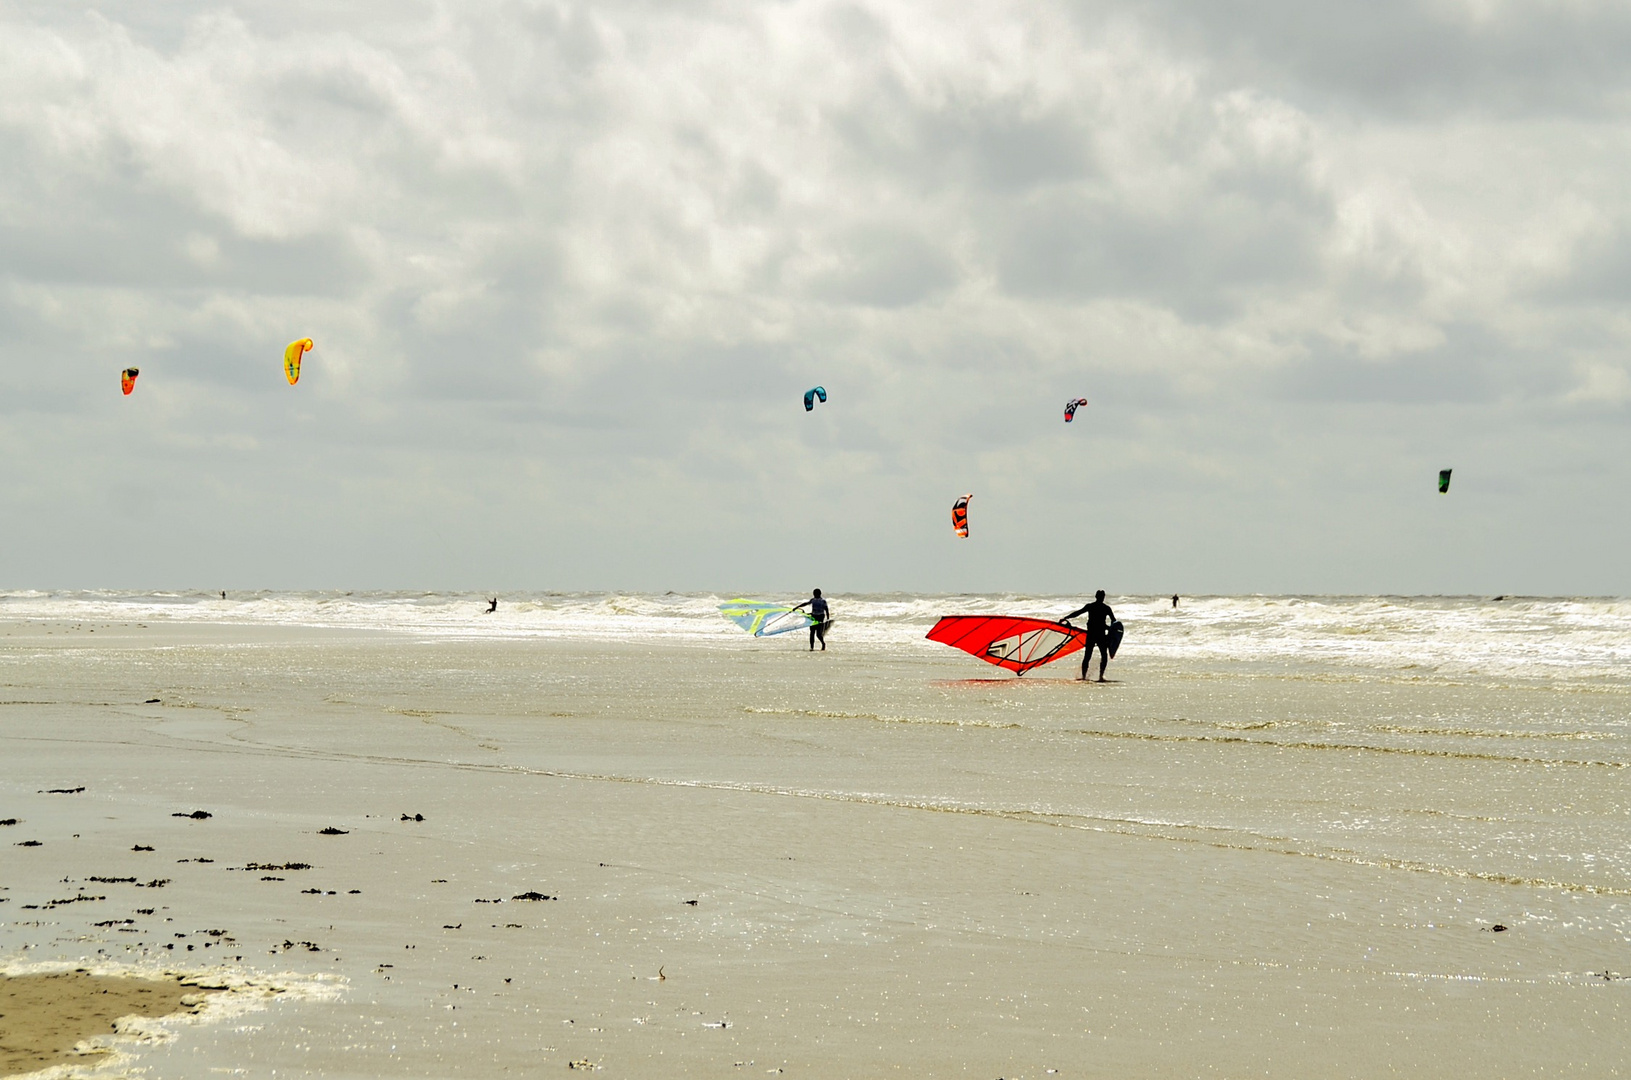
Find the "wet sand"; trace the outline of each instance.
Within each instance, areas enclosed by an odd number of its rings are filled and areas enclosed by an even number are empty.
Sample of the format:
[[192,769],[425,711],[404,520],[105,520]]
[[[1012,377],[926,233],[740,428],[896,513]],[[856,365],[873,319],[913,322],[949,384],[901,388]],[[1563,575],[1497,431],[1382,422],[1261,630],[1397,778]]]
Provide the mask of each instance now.
[[206,992],[175,977],[161,979],[97,976],[83,969],[59,973],[0,977],[0,1077],[26,1073],[56,1065],[87,1064],[110,1051],[105,1047],[79,1047],[86,1041],[118,1030],[118,1021],[127,1017],[163,1017],[196,1011]]
[[[743,641],[724,648],[570,641],[433,641],[388,634],[259,627],[7,624],[0,640],[0,821],[0,961],[156,965],[256,978],[324,976],[336,999],[284,995],[247,1023],[201,1025],[137,1055],[152,1076],[490,1076],[596,1065],[612,1075],[802,1075],[1145,1076],[1619,1075],[1631,1046],[1625,825],[1621,696],[1201,671],[1117,662],[1118,684],[968,679],[968,659],[844,645],[823,655]],[[1522,712],[1608,733],[1582,740],[1529,738],[1510,714]],[[1472,736],[1397,735],[1434,714]]]

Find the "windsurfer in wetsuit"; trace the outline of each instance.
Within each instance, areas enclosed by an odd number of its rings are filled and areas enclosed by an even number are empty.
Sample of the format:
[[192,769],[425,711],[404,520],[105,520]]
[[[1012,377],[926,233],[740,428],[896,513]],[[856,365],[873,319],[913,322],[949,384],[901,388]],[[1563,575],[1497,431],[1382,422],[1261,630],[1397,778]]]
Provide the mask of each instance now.
[[821,641],[821,649],[825,652],[825,630],[830,621],[828,603],[823,599],[821,590],[818,588],[813,590],[812,598],[793,609],[797,610],[808,607],[813,620],[809,632],[810,650],[814,651],[817,640]]
[[1099,682],[1105,682],[1104,674],[1109,658],[1107,643],[1110,623],[1114,620],[1113,610],[1104,602],[1105,592],[1101,589],[1096,592],[1094,601],[1070,613],[1059,621],[1068,625],[1070,619],[1082,614],[1087,614],[1086,635],[1086,644],[1083,656],[1080,680],[1088,679],[1089,663],[1094,649],[1098,648],[1100,655]]

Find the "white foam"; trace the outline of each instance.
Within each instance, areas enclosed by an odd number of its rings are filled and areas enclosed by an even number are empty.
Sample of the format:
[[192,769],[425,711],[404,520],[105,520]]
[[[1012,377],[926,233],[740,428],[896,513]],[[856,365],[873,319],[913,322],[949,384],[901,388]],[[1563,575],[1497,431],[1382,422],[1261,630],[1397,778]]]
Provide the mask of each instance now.
[[[1623,682],[1631,656],[1631,602],[1617,599],[1558,598],[1493,601],[1473,598],[1253,597],[1186,598],[1176,612],[1165,597],[1111,598],[1128,631],[1124,657],[1179,662],[1292,662],[1438,676],[1521,674]],[[0,593],[0,619],[83,623],[154,622],[292,626],[394,633],[441,639],[568,638],[607,641],[660,641],[736,647],[744,641],[741,630],[718,615],[723,594],[528,594],[502,598],[498,612],[488,615],[480,598],[463,594],[266,592],[221,599],[217,593],[21,592]],[[923,636],[941,614],[1005,613],[1055,618],[1079,605],[1078,598],[1034,595],[937,596],[904,594],[832,596],[837,641],[926,650]]]

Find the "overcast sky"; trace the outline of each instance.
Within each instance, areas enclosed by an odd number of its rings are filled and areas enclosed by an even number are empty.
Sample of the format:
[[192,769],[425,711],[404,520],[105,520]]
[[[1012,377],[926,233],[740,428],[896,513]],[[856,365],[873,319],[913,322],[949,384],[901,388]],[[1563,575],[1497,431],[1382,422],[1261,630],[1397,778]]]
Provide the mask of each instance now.
[[[122,587],[933,591],[1631,594],[1631,8],[1621,2],[1020,2],[374,3],[10,0],[0,18],[0,588]],[[314,338],[298,387],[283,380],[283,345]],[[971,539],[953,537],[949,506],[972,491]],[[831,400],[806,415],[801,395],[819,383]],[[124,366],[142,369],[131,398],[117,388]],[[1065,401],[1090,400],[1067,427]]]

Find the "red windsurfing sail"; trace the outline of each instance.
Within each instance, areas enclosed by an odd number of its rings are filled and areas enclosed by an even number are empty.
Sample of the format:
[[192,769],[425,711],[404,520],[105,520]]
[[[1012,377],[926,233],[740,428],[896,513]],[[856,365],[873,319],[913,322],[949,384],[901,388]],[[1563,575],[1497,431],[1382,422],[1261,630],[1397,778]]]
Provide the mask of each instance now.
[[1021,675],[1032,668],[1051,662],[1083,648],[1086,636],[1084,631],[1052,621],[1026,617],[970,615],[942,617],[926,636],[930,640],[946,644]]

